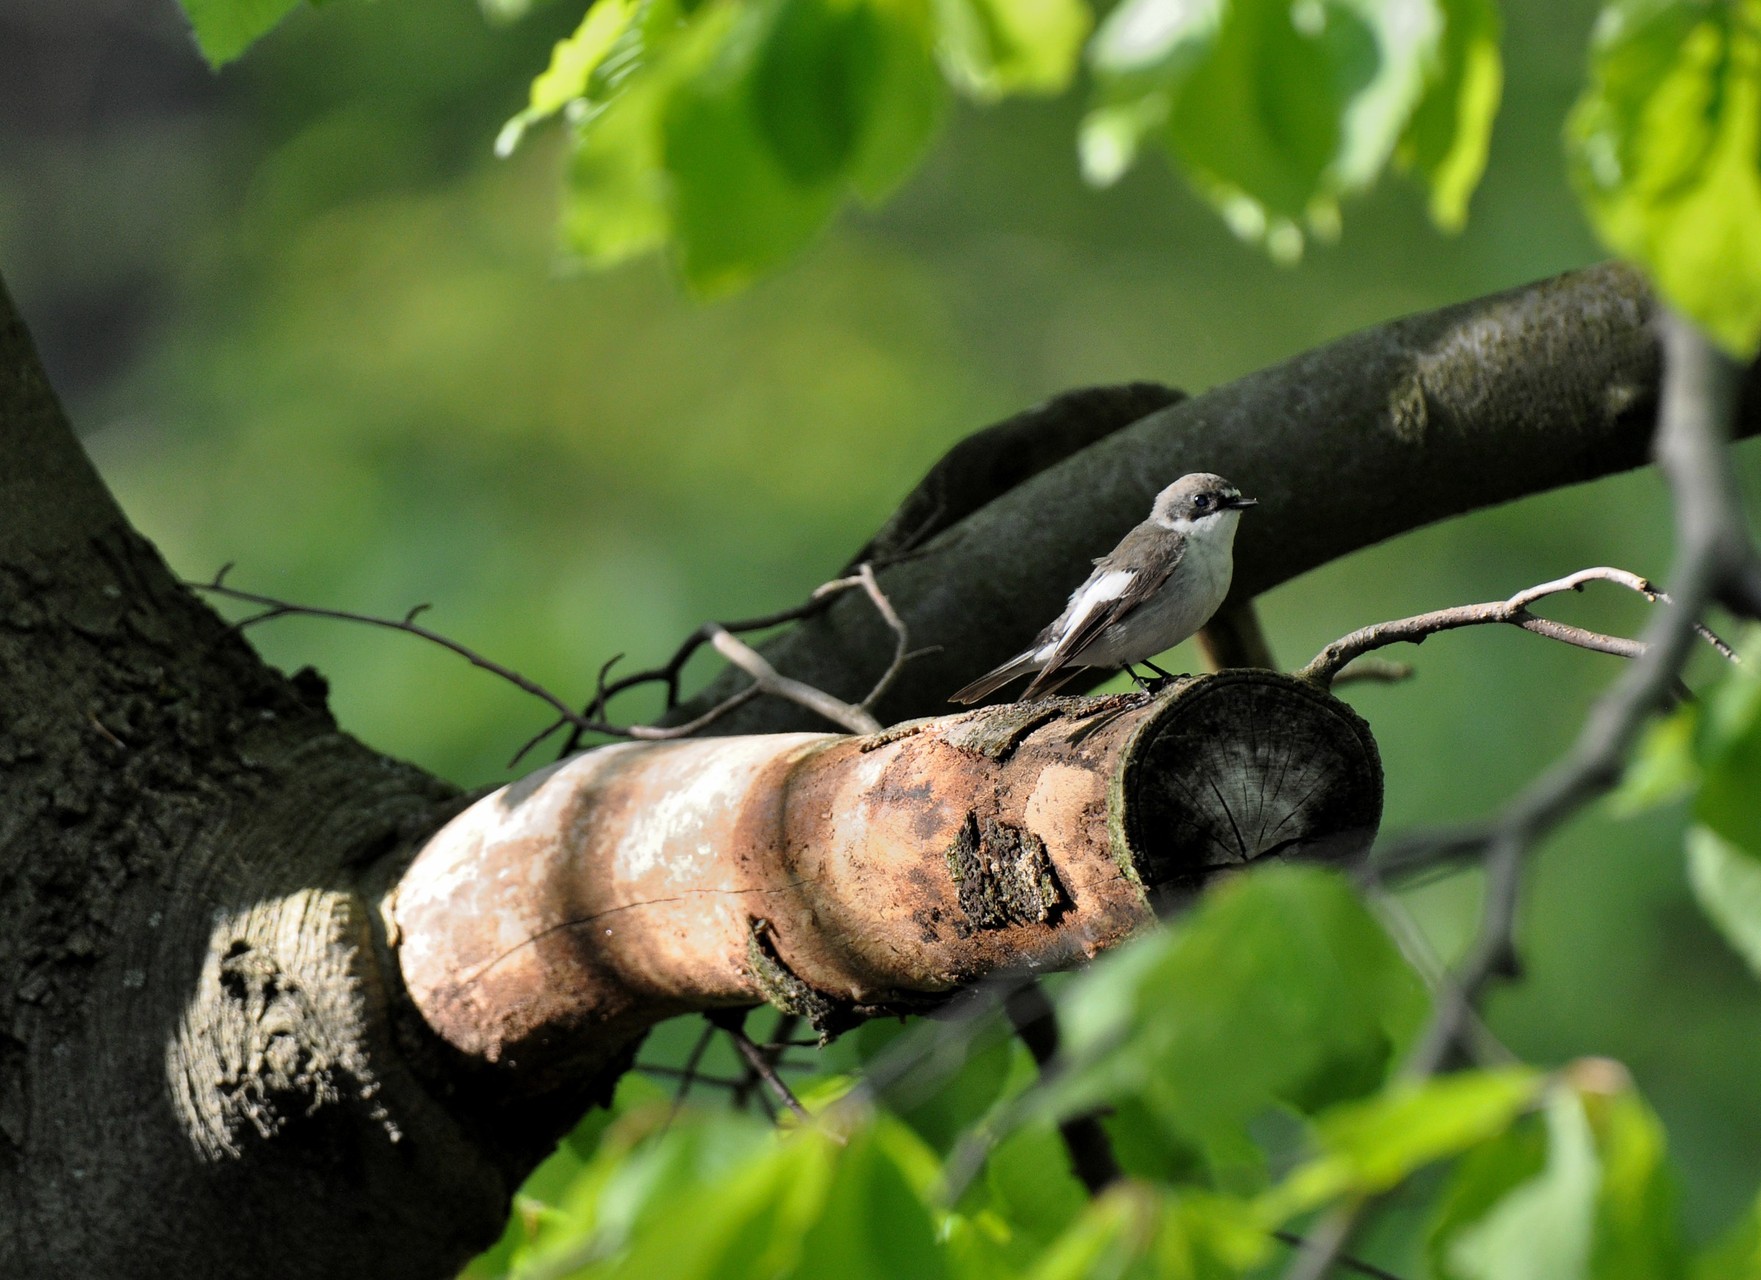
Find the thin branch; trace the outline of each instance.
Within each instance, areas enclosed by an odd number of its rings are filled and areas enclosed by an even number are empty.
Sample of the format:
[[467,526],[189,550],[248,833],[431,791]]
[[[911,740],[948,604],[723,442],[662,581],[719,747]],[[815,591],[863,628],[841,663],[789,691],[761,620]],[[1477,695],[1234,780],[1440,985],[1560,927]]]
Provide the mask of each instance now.
[[[592,718],[603,718],[613,697],[643,685],[659,683],[666,687],[665,711],[678,705],[679,686],[685,664],[705,643],[720,650],[729,637],[811,617],[825,609],[839,595],[854,589],[863,590],[897,639],[892,661],[865,699],[853,708],[827,694],[823,702],[801,699],[800,693],[813,687],[781,677],[748,645],[739,647],[762,663],[769,675],[710,706],[704,713],[682,724],[630,735],[641,738],[661,740],[692,735],[764,692],[798,704],[848,729],[854,723],[873,723],[877,728],[851,730],[860,733],[878,731],[879,721],[849,715],[850,709],[863,714],[886,692],[910,658],[931,650],[910,651],[908,629],[878,584],[872,563],[857,563],[852,573],[819,585],[802,604],[767,615],[729,623],[706,622],[693,631],[664,664],[607,682],[611,661],[600,670],[595,696],[583,713]],[[576,728],[567,738],[557,758],[564,758],[578,749],[582,732]],[[553,723],[520,750],[516,760],[560,727],[562,722]],[[733,664],[753,676],[749,661]],[[832,706],[845,709],[827,715]]]
[[285,616],[306,616],[352,622],[410,634],[436,645],[497,676],[551,706],[565,722],[584,732],[596,732],[619,736],[631,736],[626,731],[579,714],[564,700],[533,680],[459,642],[412,621],[429,606],[418,605],[399,620],[344,610],[298,604],[225,585],[224,579],[232,567],[229,562],[208,582],[184,581],[187,588],[262,607],[262,611],[232,624],[239,632],[260,623]]
[[[1328,1259],[1327,1265],[1337,1265],[1356,1274],[1369,1277],[1373,1280],[1403,1280],[1397,1274],[1354,1256],[1336,1251],[1334,1256]],[[1297,1249],[1299,1261],[1308,1251],[1317,1249],[1321,1243],[1321,1236],[1305,1237],[1297,1233],[1284,1230],[1274,1230],[1270,1234],[1276,1239]]]
[[[798,1014],[779,1012],[779,1016],[771,1034],[771,1041],[756,1045],[757,1050],[772,1067],[780,1072],[785,1066],[782,1060],[788,1050],[787,1041],[798,1028],[801,1020]],[[738,1087],[734,1092],[733,1100],[735,1107],[743,1107],[750,1097],[755,1086],[762,1082],[758,1074],[749,1064]],[[774,1043],[779,1039],[784,1040],[783,1044]]]
[[785,699],[805,708],[855,734],[871,734],[881,732],[881,723],[864,708],[847,703],[815,687],[780,674],[756,651],[733,635],[717,627],[712,630],[710,643],[717,652],[753,679],[755,687],[762,692]]
[[1371,658],[1361,658],[1334,675],[1331,683],[1333,688],[1352,683],[1376,683],[1393,684],[1403,682],[1413,677],[1416,671],[1412,664]]
[[895,649],[890,663],[865,698],[857,705],[864,711],[871,712],[874,705],[890,687],[911,656],[908,629],[878,584],[872,563],[864,562],[857,567],[856,577],[878,612],[896,637]]
[[[1578,647],[1628,658],[1636,658],[1644,651],[1641,642],[1603,634],[1536,616],[1528,606],[1550,596],[1583,589],[1590,581],[1607,581],[1642,594],[1648,601],[1672,605],[1676,603],[1641,576],[1610,567],[1595,567],[1525,589],[1505,600],[1453,607],[1364,627],[1328,645],[1296,674],[1328,687],[1346,664],[1368,652],[1399,642],[1417,644],[1436,633],[1474,625],[1507,624]],[[1735,661],[1734,651],[1694,617],[1688,625],[1726,658]]]
[[803,1121],[811,1123],[813,1118],[780,1076],[764,1052],[745,1032],[743,1026],[745,1011],[740,1009],[736,1016],[712,1016],[712,1020],[726,1031],[746,1065],[765,1085],[775,1099]]

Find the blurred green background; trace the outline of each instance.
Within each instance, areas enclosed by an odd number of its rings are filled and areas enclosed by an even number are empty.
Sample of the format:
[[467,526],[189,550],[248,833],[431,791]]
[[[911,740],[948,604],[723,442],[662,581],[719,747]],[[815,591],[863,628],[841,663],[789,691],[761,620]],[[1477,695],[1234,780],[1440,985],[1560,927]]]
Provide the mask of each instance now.
[[[941,451],[964,433],[1069,386],[1142,377],[1200,390],[1363,325],[1565,270],[1599,258],[1565,183],[1558,130],[1578,86],[1591,4],[1506,5],[1507,88],[1487,177],[1463,237],[1436,234],[1416,193],[1393,186],[1346,209],[1344,238],[1288,271],[1241,244],[1157,162],[1101,194],[1082,187],[1073,154],[1080,99],[957,109],[927,165],[885,209],[846,215],[803,259],[739,297],[693,303],[657,261],[594,277],[572,273],[556,252],[558,137],[540,132],[512,161],[494,161],[489,144],[579,9],[553,2],[515,24],[490,23],[467,0],[344,5],[303,12],[222,75],[204,69],[171,0],[0,0],[0,264],[89,448],[132,518],[182,574],[203,578],[233,560],[235,586],[388,615],[431,601],[431,624],[575,698],[612,653],[652,662],[697,622],[788,606],[838,567]],[[1627,1062],[1669,1126],[1693,1228],[1704,1236],[1750,1200],[1761,1180],[1761,992],[1690,902],[1681,869],[1679,814],[1623,823],[1600,815],[1575,824],[1537,860],[1523,923],[1527,981],[1492,1001],[1492,1027],[1521,1056],[1543,1063],[1602,1053]],[[1486,513],[1379,547],[1287,585],[1262,601],[1276,652],[1291,665],[1358,624],[1492,596],[1592,563],[1663,575],[1669,562],[1667,499],[1655,475],[1640,474]],[[1503,631],[1454,634],[1424,647],[1412,683],[1351,693],[1380,739],[1388,770],[1388,830],[1485,814],[1563,749],[1612,662]],[[410,638],[317,621],[284,621],[252,634],[272,662],[324,671],[340,721],[368,742],[473,787],[494,782],[545,712],[513,690]],[[1405,895],[1436,950],[1452,955],[1471,927],[1477,884],[1463,875]],[[1573,621],[1633,631],[1643,606],[1598,596],[1560,606]]]

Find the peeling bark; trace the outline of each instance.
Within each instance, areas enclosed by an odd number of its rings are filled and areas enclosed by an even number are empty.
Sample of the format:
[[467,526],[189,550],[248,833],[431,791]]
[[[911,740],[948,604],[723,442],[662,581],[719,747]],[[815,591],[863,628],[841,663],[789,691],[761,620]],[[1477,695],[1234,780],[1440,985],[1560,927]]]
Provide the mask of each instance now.
[[1353,711],[1310,684],[1271,672],[1242,670],[1181,681],[1158,697],[1061,698],[912,723],[873,737],[797,734],[610,746],[578,756],[477,801],[426,845],[386,903],[406,987],[426,1022],[470,1064],[522,1096],[617,1067],[627,1046],[654,1022],[681,1012],[768,1002],[809,1018],[823,1036],[877,1014],[917,1012],[999,971],[1069,968],[1153,921],[1153,902],[1212,874],[1270,856],[1345,857],[1368,849],[1381,814],[1381,769],[1372,736]]

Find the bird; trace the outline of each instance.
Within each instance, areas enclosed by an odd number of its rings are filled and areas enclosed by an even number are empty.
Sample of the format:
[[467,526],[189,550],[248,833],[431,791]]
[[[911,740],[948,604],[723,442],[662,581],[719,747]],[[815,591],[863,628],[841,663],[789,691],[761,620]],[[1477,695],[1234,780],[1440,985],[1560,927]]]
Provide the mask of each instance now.
[[949,701],[969,704],[979,701],[1023,674],[1036,673],[1021,695],[1023,701],[1050,694],[1085,667],[1130,668],[1142,662],[1164,676],[1148,659],[1196,633],[1220,607],[1230,587],[1233,569],[1232,547],[1241,511],[1258,504],[1218,474],[1194,473],[1183,476],[1158,493],[1148,518],[1128,532],[1111,552],[1095,561],[1092,573],[1072,592],[1062,613],[1026,649],[954,693]]

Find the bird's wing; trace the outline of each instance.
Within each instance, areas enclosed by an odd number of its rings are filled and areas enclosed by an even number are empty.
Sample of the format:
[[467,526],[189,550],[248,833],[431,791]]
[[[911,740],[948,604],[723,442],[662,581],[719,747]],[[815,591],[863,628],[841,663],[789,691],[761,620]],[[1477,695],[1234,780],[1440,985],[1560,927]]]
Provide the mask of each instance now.
[[1109,555],[1096,562],[1096,569],[1074,593],[1063,615],[1042,633],[1038,644],[1055,646],[1022,696],[1026,699],[1047,688],[1060,669],[1077,660],[1094,639],[1165,585],[1183,557],[1185,539],[1170,539],[1166,530],[1147,522],[1133,529]]

